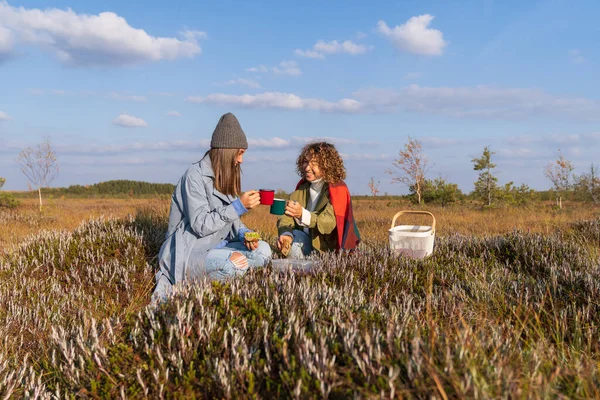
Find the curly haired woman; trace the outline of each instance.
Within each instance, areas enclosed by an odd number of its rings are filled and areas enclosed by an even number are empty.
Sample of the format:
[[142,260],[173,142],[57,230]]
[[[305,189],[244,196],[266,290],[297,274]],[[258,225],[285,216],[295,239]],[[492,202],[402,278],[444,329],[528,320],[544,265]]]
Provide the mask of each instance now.
[[278,228],[279,236],[277,245],[284,255],[290,258],[301,259],[308,255],[314,250],[321,252],[336,250],[354,250],[361,239],[353,217],[350,193],[344,181],[346,173],[342,158],[333,144],[326,142],[314,142],[306,145],[301,151],[296,162],[296,171],[302,178],[291,195],[285,210],[285,214],[278,221]]

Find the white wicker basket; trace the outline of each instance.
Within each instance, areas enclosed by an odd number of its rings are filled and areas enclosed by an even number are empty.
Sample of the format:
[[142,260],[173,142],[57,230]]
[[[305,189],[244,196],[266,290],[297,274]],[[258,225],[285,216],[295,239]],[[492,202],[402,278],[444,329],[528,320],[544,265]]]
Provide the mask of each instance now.
[[[398,255],[402,254],[414,258],[423,258],[428,256],[433,253],[436,220],[432,213],[425,211],[399,211],[393,218],[391,226],[389,230],[389,239],[390,249]],[[397,218],[404,214],[424,214],[432,217],[433,221],[431,226],[407,225],[401,225],[395,226]]]

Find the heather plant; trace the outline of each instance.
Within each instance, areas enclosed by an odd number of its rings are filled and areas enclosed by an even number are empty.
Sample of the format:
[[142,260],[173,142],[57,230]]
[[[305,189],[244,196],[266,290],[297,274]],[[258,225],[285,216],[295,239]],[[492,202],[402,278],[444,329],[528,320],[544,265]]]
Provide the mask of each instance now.
[[[177,287],[168,302],[147,306],[153,279],[152,260],[166,228],[165,210],[145,210],[129,220],[92,220],[73,232],[48,232],[37,235],[0,260],[3,339],[0,349],[0,395],[9,397],[200,398],[453,398],[544,397],[590,398],[599,396],[600,261],[596,252],[599,218],[574,224],[571,231],[547,235],[517,232],[487,237],[452,235],[437,238],[433,255],[423,261],[392,255],[383,239],[369,238],[355,254],[329,254],[313,258],[317,265],[312,272],[303,274],[266,268],[228,282],[217,283],[201,280]],[[368,228],[381,222],[375,219],[361,222]]]
[[573,224],[572,228],[575,233],[578,237],[600,249],[600,218],[595,219],[591,219],[578,221]]

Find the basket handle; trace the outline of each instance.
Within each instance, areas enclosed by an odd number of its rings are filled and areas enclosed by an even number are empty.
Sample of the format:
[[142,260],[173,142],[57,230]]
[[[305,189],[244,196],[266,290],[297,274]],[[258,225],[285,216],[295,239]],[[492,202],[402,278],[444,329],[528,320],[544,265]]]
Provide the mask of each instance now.
[[436,220],[433,214],[427,211],[422,211],[404,210],[406,211],[401,211],[395,214],[392,221],[391,228],[394,228],[397,218],[404,214],[422,214],[431,216],[433,220],[432,227],[432,234],[435,234],[436,224]]

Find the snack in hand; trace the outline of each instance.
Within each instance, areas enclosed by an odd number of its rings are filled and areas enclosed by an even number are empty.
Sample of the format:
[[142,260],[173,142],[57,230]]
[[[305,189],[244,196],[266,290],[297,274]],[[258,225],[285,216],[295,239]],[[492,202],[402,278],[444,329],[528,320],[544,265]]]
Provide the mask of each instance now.
[[281,250],[282,255],[285,257],[287,257],[291,249],[291,240],[290,242],[286,241],[284,241]]
[[260,240],[261,240],[260,234],[258,232],[254,232],[250,231],[245,233],[244,236],[245,241],[250,242],[256,242]]

